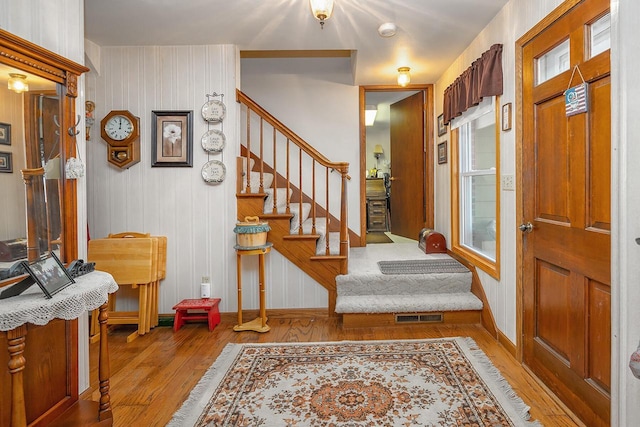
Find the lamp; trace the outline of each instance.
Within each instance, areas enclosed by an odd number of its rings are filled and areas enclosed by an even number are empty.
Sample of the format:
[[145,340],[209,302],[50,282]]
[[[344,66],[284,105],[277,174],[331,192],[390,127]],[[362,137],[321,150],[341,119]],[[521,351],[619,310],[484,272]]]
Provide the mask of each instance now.
[[397,83],[402,87],[404,87],[408,85],[410,81],[410,68],[408,67],[399,67],[398,70]]
[[374,156],[376,159],[376,169],[378,169],[378,160],[381,155],[384,154],[383,147],[379,144],[378,144],[374,146],[373,152]]
[[374,124],[377,113],[377,106],[375,105],[366,105],[365,108],[365,126],[371,126]]
[[15,91],[16,93],[20,93],[30,90],[26,80],[27,75],[14,73],[9,74],[10,77],[8,81],[8,89]]
[[315,18],[320,21],[321,29],[323,29],[324,21],[330,18],[333,10],[334,2],[333,0],[310,0],[310,4],[311,10]]

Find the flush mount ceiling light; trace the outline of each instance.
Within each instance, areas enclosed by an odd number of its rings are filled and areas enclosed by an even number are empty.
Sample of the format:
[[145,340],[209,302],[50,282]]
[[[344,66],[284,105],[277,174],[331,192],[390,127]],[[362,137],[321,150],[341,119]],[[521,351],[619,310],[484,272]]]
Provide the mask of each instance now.
[[402,87],[403,87],[407,86],[410,82],[410,68],[408,67],[399,67],[398,70],[397,83]]
[[17,93],[21,93],[29,90],[29,87],[26,81],[26,75],[14,73],[9,74],[10,77],[8,81],[8,89],[15,91]]
[[391,37],[395,35],[397,31],[397,27],[394,23],[388,22],[389,23],[384,23],[379,26],[378,31],[379,35],[382,37]]
[[314,17],[320,21],[321,29],[323,29],[324,21],[330,18],[333,10],[334,2],[333,0],[310,0],[310,6]]
[[371,126],[374,124],[377,113],[377,106],[375,105],[366,105],[365,108],[365,126]]

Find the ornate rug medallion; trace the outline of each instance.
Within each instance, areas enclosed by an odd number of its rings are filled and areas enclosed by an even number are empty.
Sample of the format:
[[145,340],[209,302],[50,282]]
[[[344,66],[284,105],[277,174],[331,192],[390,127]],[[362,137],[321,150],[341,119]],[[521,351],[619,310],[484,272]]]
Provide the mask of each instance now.
[[229,344],[192,392],[190,396],[170,422],[170,426],[453,426],[516,426],[537,425],[528,421],[528,407],[517,396],[484,354],[470,338],[445,338],[433,340],[262,344]]

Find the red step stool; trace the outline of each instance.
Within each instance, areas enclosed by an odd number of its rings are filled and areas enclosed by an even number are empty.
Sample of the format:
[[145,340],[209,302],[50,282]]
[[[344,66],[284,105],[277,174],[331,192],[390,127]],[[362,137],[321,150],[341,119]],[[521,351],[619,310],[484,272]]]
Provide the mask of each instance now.
[[[184,325],[186,320],[207,320],[209,331],[212,331],[220,322],[220,317],[218,305],[221,300],[220,298],[204,298],[200,299],[186,299],[175,305],[173,308],[176,312],[174,323],[174,332],[179,330]],[[204,310],[205,313],[200,312],[192,313],[188,310]]]

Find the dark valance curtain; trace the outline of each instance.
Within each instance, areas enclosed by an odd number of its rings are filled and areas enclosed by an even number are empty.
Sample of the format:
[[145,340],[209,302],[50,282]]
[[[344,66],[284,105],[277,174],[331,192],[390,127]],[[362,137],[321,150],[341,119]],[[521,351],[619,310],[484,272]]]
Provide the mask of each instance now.
[[501,95],[503,91],[502,50],[502,44],[494,44],[489,50],[485,52],[444,91],[443,115],[445,125],[449,124],[453,118],[460,116],[463,112],[472,107],[479,104],[485,96],[490,96]]

